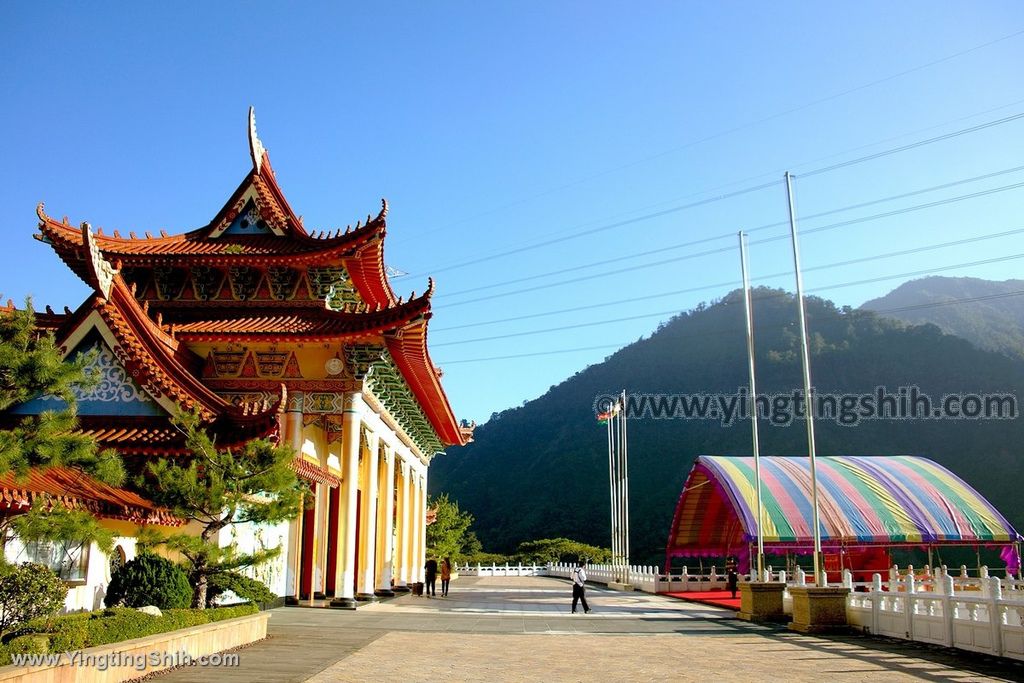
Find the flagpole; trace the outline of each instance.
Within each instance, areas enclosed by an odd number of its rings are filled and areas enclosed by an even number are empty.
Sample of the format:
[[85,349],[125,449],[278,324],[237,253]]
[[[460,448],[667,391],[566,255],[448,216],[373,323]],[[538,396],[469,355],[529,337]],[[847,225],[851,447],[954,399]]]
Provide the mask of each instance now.
[[607,419],[611,426],[611,439],[615,445],[615,462],[614,466],[615,490],[615,547],[614,560],[611,565],[611,575],[614,580],[618,582],[618,568],[623,562],[623,487],[622,466],[623,454],[622,447],[622,435],[618,429],[618,397],[611,408],[611,416]]
[[612,562],[614,563],[616,545],[615,540],[616,519],[614,481],[613,470],[613,450],[612,425],[609,406],[608,410],[605,414],[606,418],[605,422],[607,430],[607,441],[608,447],[609,469],[610,502],[611,520],[611,532]]
[[624,583],[630,584],[629,533],[629,498],[628,475],[628,451],[627,428],[626,399],[626,393],[623,389],[622,394],[620,414],[621,418],[623,476],[623,500],[624,572]]
[[757,421],[757,413],[754,344],[752,314],[752,307],[746,247],[746,234],[742,230],[738,234],[739,239],[744,300],[749,380],[749,396],[751,411],[752,444],[754,463],[756,517],[757,531],[757,557],[756,564],[758,581],[764,581],[764,521],[759,454],[759,441]]
[[816,586],[824,586],[821,575],[821,538],[819,524],[819,513],[815,458],[815,439],[813,413],[813,398],[811,394],[811,383],[809,351],[801,269],[800,264],[796,218],[791,175],[787,170],[785,177],[796,283],[799,317],[805,408],[812,504],[812,521],[814,548],[813,567]]

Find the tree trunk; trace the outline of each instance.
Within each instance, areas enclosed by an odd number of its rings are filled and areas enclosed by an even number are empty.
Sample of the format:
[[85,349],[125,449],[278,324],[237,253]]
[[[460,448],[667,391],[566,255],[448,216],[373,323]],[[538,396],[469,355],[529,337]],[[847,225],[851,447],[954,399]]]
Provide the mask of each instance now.
[[205,609],[206,605],[207,590],[208,584],[208,576],[205,572],[197,568],[195,575],[195,583],[192,603],[192,607],[198,609]]

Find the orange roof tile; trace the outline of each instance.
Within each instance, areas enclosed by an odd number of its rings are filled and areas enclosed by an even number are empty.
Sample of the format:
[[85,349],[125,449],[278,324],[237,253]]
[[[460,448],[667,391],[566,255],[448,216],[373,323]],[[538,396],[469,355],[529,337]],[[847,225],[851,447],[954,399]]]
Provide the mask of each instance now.
[[184,523],[164,508],[160,508],[132,491],[107,485],[75,469],[61,467],[52,467],[45,470],[31,469],[24,480],[19,480],[12,472],[0,477],[0,509],[23,511],[29,508],[37,499],[54,500],[71,509],[84,509],[102,517],[125,520],[139,524],[157,524],[167,526],[179,526]]

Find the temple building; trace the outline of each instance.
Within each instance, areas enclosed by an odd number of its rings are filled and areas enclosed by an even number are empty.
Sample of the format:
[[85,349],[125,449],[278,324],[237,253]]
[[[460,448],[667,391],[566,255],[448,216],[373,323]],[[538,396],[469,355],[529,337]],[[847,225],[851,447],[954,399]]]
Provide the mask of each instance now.
[[[196,411],[222,448],[254,438],[270,438],[294,447],[296,472],[309,483],[313,503],[297,520],[272,527],[245,527],[223,532],[222,544],[236,542],[240,549],[283,547],[276,562],[256,569],[255,576],[291,601],[323,599],[344,608],[422,580],[425,548],[427,474],[431,458],[446,447],[468,443],[473,428],[457,422],[426,347],[433,281],[421,295],[397,296],[388,281],[383,255],[388,203],[375,215],[344,229],[307,231],[280,189],[249,110],[250,171],[207,226],[176,235],[95,230],[50,217],[40,203],[38,236],[94,291],[76,311],[40,313],[37,325],[53,331],[66,357],[92,350],[102,382],[77,396],[81,429],[121,453],[131,471],[140,459],[187,454],[181,433],[170,424],[170,417],[182,410]],[[94,493],[90,505],[138,523],[174,524],[126,491]],[[45,396],[24,404],[10,412],[30,415],[46,408]],[[6,490],[32,486],[4,480],[8,508],[18,502]],[[23,506],[32,492],[21,490]]]

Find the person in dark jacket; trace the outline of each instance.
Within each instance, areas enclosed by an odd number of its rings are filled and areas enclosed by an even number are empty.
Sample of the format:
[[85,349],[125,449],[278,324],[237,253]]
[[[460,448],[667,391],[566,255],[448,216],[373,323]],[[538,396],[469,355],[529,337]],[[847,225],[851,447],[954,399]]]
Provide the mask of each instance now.
[[436,581],[438,566],[437,562],[432,556],[425,562],[425,581],[424,594],[428,597],[436,596]]
[[735,599],[738,587],[738,574],[735,566],[728,567],[727,582],[727,588],[731,593],[733,599]]

